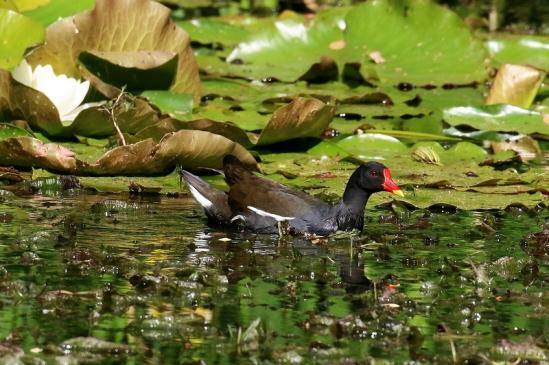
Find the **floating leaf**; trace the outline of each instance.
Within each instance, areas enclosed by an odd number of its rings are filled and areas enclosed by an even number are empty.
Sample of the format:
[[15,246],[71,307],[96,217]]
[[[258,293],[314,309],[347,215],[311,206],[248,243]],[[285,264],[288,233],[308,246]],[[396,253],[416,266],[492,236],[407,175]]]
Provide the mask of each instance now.
[[[171,87],[171,91],[192,94],[198,102],[200,91],[200,83],[197,64],[193,56],[188,35],[171,21],[169,9],[155,2],[147,0],[98,0],[93,11],[87,11],[72,17],[65,18],[53,24],[47,29],[45,45],[33,52],[28,61],[35,64],[51,64],[57,73],[76,77],[80,75],[77,64],[80,53],[85,51],[104,52],[128,52],[151,51],[172,52],[178,55],[177,72]],[[126,66],[138,67],[142,58],[127,60]]]
[[470,106],[462,106],[445,109],[443,114],[444,120],[452,126],[463,125],[468,125],[477,129],[487,131],[503,131],[525,133],[523,134],[539,133],[549,135],[549,125],[545,124],[540,113],[505,104],[498,104],[478,107]]
[[502,142],[491,142],[491,146],[495,153],[506,151],[513,151],[517,153],[520,157],[522,161],[528,161],[542,156],[542,151],[537,141],[532,138],[528,136],[526,136],[517,140]]
[[349,155],[349,152],[348,152],[337,144],[333,142],[324,140],[319,143],[307,151],[308,154],[318,156],[327,156],[332,157],[339,156],[344,157]]
[[42,25],[30,18],[10,10],[0,8],[0,40],[0,68],[6,69],[10,69],[14,67],[19,63],[23,56],[25,49],[29,47],[37,44],[43,41],[44,37],[44,29]]
[[358,135],[350,136],[339,141],[337,145],[353,155],[362,159],[382,159],[399,154],[406,153],[408,150],[406,146],[396,138],[382,134],[366,133]]
[[178,119],[189,117],[193,108],[193,99],[191,94],[176,94],[170,91],[158,90],[149,90],[140,94],[140,96],[147,98],[151,103],[155,105],[164,113],[166,113],[175,118],[180,118]]
[[[396,84],[403,82],[418,84],[466,84],[486,79],[486,70],[484,65],[486,53],[481,43],[474,40],[469,30],[459,16],[446,8],[427,0],[401,1],[377,0],[355,7],[346,17],[345,39],[347,43],[346,52],[349,62],[361,62],[360,73],[367,79],[374,77],[384,82]],[[376,64],[370,61],[369,56],[372,52],[380,52],[385,62]]]
[[0,140],[1,140],[14,137],[20,137],[27,136],[32,137],[32,134],[28,131],[24,129],[18,127],[11,124],[4,123],[0,123]]
[[506,34],[504,35],[498,35],[492,39],[488,40],[486,43],[491,56],[495,60],[498,65],[509,63],[516,64],[523,64],[535,67],[549,72],[549,36],[511,35]]
[[203,131],[191,130],[184,130],[168,134],[159,142],[149,139],[133,144],[115,148],[107,152],[94,162],[82,160],[76,157],[75,152],[61,145],[52,143],[44,143],[38,139],[27,137],[8,138],[0,141],[0,165],[41,168],[56,172],[78,175],[99,176],[111,176],[118,175],[135,176],[158,175],[169,173],[178,165],[188,169],[203,167],[221,168],[223,157],[228,154],[232,154],[239,158],[243,163],[253,168],[257,168],[255,159],[244,147],[222,136]]
[[58,172],[69,173],[73,173],[76,171],[77,161],[75,157],[74,152],[60,145],[52,143],[45,143],[37,139],[29,137],[17,137],[0,140],[0,165],[28,167],[39,167]]
[[173,52],[159,51],[127,51],[121,52],[85,51],[80,53],[78,59],[87,69],[90,72],[108,84],[130,91],[139,92],[146,89],[161,90],[165,90],[169,88],[172,83],[178,67],[178,60],[177,53]]
[[[235,45],[245,40],[251,33],[248,25],[247,29],[237,24],[231,24],[220,19],[208,18],[200,18],[176,23],[181,27],[189,34],[193,42],[198,42],[204,44],[212,44]],[[223,33],[222,37],[218,36]]]
[[311,98],[298,98],[287,105],[276,110],[271,119],[260,135],[256,145],[264,145],[271,144],[295,138],[308,137],[319,137],[321,131],[325,129],[332,120],[335,108],[331,105],[326,104],[317,99]]
[[19,9],[26,15],[36,20],[45,26],[46,26],[62,18],[70,16],[86,10],[94,8],[95,0],[80,0],[76,1],[72,0],[37,0],[31,2],[33,2],[38,6],[31,9]]
[[412,152],[412,158],[417,161],[424,162],[430,164],[440,165],[440,158],[438,154],[433,148],[425,146],[421,146],[417,148],[415,148]]
[[242,146],[222,136],[203,131],[191,130],[183,130],[166,135],[158,144],[151,139],[145,140],[132,145],[123,146],[112,149],[95,162],[82,166],[78,173],[97,176],[121,175],[132,176],[154,175],[165,174],[173,170],[177,164],[187,169],[203,167],[221,168],[223,157],[228,154],[233,154],[248,166],[255,167],[256,163],[252,155]]
[[525,108],[530,107],[546,74],[539,70],[531,67],[520,65],[504,64],[498,71],[493,83],[486,101],[487,105],[496,104],[509,104]]
[[0,69],[0,117],[6,121],[17,119],[26,120],[30,125],[34,129],[45,131],[48,135],[66,136],[70,134],[64,126],[60,123],[58,110],[50,100],[45,95],[38,91],[24,85],[13,79],[10,73]]
[[239,44],[230,54],[226,60],[233,65],[216,65],[226,69],[222,72],[245,77],[259,79],[271,77],[284,81],[295,81],[307,73],[315,64],[320,63],[323,56],[330,56],[336,59],[340,51],[329,46],[333,43],[343,39],[344,15],[348,9],[331,9],[317,13],[314,19],[308,20],[302,17],[295,17],[276,20],[271,24],[267,24],[251,34],[249,39]]

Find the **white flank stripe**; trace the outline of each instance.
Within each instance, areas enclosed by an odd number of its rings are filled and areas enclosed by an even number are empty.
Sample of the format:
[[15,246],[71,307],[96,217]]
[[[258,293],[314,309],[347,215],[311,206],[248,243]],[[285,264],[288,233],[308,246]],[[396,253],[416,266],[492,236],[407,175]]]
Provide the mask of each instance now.
[[245,217],[242,215],[238,215],[234,216],[231,220],[231,222],[233,222],[237,220],[241,220],[245,222]]
[[206,209],[212,207],[213,203],[204,196],[195,188],[191,185],[189,184],[188,186],[191,193],[195,199],[202,207]]
[[270,217],[274,219],[278,222],[286,221],[295,219],[295,217],[286,217],[267,212],[252,206],[247,206],[247,208],[251,210],[257,214],[261,216],[268,217]]

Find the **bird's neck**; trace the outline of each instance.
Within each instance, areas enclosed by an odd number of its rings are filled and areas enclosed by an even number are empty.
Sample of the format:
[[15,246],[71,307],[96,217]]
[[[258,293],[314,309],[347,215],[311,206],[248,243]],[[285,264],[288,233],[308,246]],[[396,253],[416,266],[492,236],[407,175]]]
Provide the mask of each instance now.
[[359,187],[351,181],[347,186],[341,200],[341,204],[349,211],[353,213],[360,214],[364,214],[365,206],[371,194],[363,189]]
[[362,230],[363,226],[364,214],[366,204],[371,194],[358,186],[351,177],[351,179],[347,185],[341,201],[336,205],[338,212],[338,226],[339,230],[346,230],[355,229]]

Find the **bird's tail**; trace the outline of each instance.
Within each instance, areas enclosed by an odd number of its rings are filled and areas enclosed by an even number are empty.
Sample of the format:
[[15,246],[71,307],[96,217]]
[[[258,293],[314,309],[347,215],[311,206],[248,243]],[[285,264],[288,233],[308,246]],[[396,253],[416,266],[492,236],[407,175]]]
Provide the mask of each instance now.
[[231,216],[231,210],[228,204],[228,197],[226,193],[220,190],[215,188],[199,177],[185,170],[180,170],[180,176],[187,184],[190,192],[195,200],[201,205],[209,219],[221,224],[226,224],[230,222]]

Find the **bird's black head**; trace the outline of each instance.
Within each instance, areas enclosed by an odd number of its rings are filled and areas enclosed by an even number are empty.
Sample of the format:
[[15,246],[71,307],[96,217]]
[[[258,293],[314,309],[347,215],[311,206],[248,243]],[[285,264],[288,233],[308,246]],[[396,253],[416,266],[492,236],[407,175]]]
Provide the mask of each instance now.
[[378,162],[367,162],[359,167],[356,172],[355,179],[355,183],[362,189],[372,193],[382,191],[387,191],[403,197],[403,193],[392,179],[390,169]]

